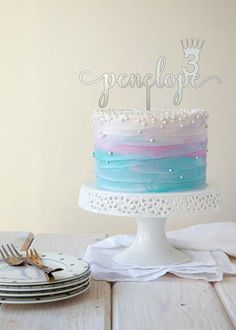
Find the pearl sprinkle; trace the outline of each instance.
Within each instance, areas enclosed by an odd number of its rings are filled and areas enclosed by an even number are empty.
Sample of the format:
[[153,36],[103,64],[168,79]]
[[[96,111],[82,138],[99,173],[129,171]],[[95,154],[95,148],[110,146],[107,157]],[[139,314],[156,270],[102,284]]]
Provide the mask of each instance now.
[[107,124],[107,123],[120,121],[122,122],[135,121],[142,124],[144,126],[148,125],[149,123],[163,125],[173,124],[177,119],[180,125],[181,122],[188,121],[193,124],[201,118],[206,124],[207,114],[204,110],[199,109],[185,110],[186,109],[178,110],[169,109],[168,111],[160,110],[154,111],[150,114],[143,110],[131,109],[126,110],[125,112],[121,109],[113,110],[115,109],[109,109],[107,110],[98,110],[94,112],[93,118],[93,122],[95,129],[97,125],[102,126]]

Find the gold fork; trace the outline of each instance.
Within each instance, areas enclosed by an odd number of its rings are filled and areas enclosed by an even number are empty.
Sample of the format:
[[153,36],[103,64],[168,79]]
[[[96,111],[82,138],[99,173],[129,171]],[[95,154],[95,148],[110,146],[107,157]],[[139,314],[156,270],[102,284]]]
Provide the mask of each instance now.
[[[12,248],[8,245],[10,244],[6,244],[7,248],[7,249],[2,245],[2,249],[0,249],[0,253],[2,257],[3,261],[4,261],[10,265],[13,266],[19,266],[25,264],[25,258],[20,254],[19,253],[13,245],[14,244],[11,244]],[[9,252],[7,251],[8,248]]]
[[[49,279],[53,279],[54,278],[52,273],[58,272],[64,269],[62,268],[52,268],[45,265],[44,264],[43,260],[40,256],[36,250],[37,249],[32,249],[28,250],[27,248],[26,252],[26,256],[27,262],[31,263],[37,267],[38,267],[44,271],[49,278]],[[30,250],[30,255],[29,253]]]
[[[30,249],[30,256],[27,248],[26,253],[26,257],[25,257],[17,251],[17,250],[12,243],[10,248],[9,244],[8,243],[7,245],[6,243],[7,249],[2,245],[2,249],[0,249],[0,253],[4,262],[5,262],[12,266],[18,266],[23,265],[26,263],[37,267],[44,271],[45,274],[47,278],[51,281],[55,280],[55,279],[52,273],[54,272],[64,270],[61,268],[56,268],[54,269],[43,264],[43,261],[35,249],[34,250]],[[8,248],[9,252],[7,250]]]

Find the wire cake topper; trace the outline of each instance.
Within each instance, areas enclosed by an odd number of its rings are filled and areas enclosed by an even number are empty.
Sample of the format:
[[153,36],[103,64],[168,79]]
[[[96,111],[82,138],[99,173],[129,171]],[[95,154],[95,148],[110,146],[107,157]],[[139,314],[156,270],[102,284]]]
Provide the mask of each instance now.
[[91,74],[91,72],[87,70],[83,70],[80,74],[79,78],[81,82],[86,85],[93,85],[102,82],[103,89],[98,100],[98,106],[101,108],[105,108],[108,103],[111,89],[116,85],[121,88],[135,88],[133,87],[141,88],[145,87],[146,105],[146,109],[151,110],[151,91],[154,86],[158,88],[177,88],[173,100],[173,104],[177,106],[181,104],[183,97],[183,91],[185,87],[199,88],[205,84],[210,80],[216,80],[220,85],[222,82],[221,78],[217,76],[209,76],[202,80],[200,80],[200,69],[199,64],[201,51],[205,42],[192,38],[193,39],[179,40],[182,46],[184,59],[187,59],[187,65],[182,66],[180,72],[176,74],[170,73],[164,74],[167,61],[165,56],[160,56],[157,60],[154,73],[147,73],[143,76],[139,73],[122,73],[118,75],[112,72],[106,72],[96,79],[88,81],[84,77]]

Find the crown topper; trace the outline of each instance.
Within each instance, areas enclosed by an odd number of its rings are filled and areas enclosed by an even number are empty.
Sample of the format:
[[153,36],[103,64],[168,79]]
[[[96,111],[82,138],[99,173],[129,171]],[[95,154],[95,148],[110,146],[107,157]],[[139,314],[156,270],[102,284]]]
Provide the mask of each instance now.
[[193,37],[192,39],[180,40],[184,53],[184,57],[188,58],[190,55],[194,55],[196,59],[197,58],[198,58],[202,48],[205,42],[204,40],[200,41],[200,39],[195,40]]

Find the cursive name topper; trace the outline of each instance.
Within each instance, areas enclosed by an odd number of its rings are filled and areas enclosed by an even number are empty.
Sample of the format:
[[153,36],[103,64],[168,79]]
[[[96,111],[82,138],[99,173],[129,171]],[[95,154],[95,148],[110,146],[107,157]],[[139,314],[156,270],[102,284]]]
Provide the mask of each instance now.
[[200,78],[200,69],[199,64],[200,58],[200,54],[204,44],[204,41],[192,39],[180,40],[183,51],[183,55],[187,60],[187,66],[182,66],[180,72],[176,74],[170,73],[164,74],[164,69],[165,71],[167,61],[165,56],[160,56],[156,62],[154,74],[148,73],[143,76],[139,73],[122,73],[118,75],[112,72],[106,72],[96,79],[88,81],[84,77],[91,74],[89,70],[84,70],[81,72],[79,77],[81,82],[86,85],[93,85],[101,82],[103,88],[98,101],[98,106],[102,108],[106,107],[108,103],[111,89],[116,85],[122,88],[130,87],[145,88],[146,92],[146,109],[150,111],[151,105],[151,91],[154,86],[158,88],[177,88],[173,98],[173,104],[178,106],[182,102],[183,96],[183,89],[189,86],[196,89],[199,88],[205,84],[210,80],[216,80],[220,85],[223,81],[217,76],[209,76],[202,80]]

